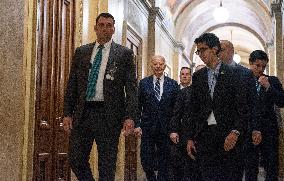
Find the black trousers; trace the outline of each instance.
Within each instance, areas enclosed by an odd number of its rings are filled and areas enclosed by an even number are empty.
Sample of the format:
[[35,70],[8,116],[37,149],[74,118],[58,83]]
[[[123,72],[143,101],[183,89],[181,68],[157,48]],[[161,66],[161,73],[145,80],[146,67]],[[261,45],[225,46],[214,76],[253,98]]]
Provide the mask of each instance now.
[[69,160],[71,168],[75,174],[79,181],[94,181],[94,179],[90,167],[89,162],[90,154],[94,140],[96,141],[98,152],[98,158],[99,180],[102,181],[113,181],[115,177],[115,173],[118,145],[120,130],[122,128],[113,126],[113,127],[108,126],[105,114],[103,106],[103,103],[98,103],[88,103],[86,104],[82,118],[77,126],[72,129],[70,137],[69,150]]
[[169,180],[172,181],[179,181],[183,180],[184,176],[185,162],[185,155],[182,149],[182,145],[181,143],[175,144],[172,142],[170,142],[169,145],[169,168]]
[[258,174],[259,170],[259,162],[260,156],[261,156],[264,169],[266,172],[266,176],[265,180],[268,181],[278,181],[279,162],[278,158],[279,154],[278,146],[279,148],[279,132],[278,128],[268,128],[265,130],[263,130],[262,135],[262,141],[260,145],[256,146],[252,144],[251,136],[247,139],[245,147],[246,154],[245,175],[245,180],[248,181],[257,181]]
[[211,126],[206,126],[203,130],[199,135],[197,139],[196,147],[197,151],[196,156],[196,160],[198,164],[201,173],[198,179],[204,181],[242,181],[242,171],[241,167],[242,163],[242,148],[238,142],[233,149],[229,151],[224,151],[224,142],[226,137],[228,133],[224,134],[224,131],[219,128],[215,124]]
[[[168,181],[168,160],[169,154],[168,147],[169,139],[167,135],[160,133],[162,134],[157,134],[150,137],[146,137],[142,135],[141,144],[141,154],[140,152],[142,166],[145,173],[148,181]],[[157,175],[156,177],[155,171],[157,171]]]
[[174,143],[170,141],[169,148],[170,155],[169,156],[169,164],[168,168],[169,172],[168,173],[169,181],[199,181],[198,176],[200,175],[199,170],[197,166],[196,161],[191,159],[187,153],[186,149],[186,145],[185,143],[181,141],[177,144],[174,144]]

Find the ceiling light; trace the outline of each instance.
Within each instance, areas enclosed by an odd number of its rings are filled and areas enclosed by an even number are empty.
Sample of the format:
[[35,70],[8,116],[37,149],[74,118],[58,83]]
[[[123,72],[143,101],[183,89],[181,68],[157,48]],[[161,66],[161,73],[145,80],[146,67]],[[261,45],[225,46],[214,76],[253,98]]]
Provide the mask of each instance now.
[[222,6],[222,1],[220,1],[220,6],[216,8],[215,9],[213,13],[214,18],[217,22],[222,23],[228,20],[229,17],[229,13],[227,9]]
[[241,58],[239,54],[235,53],[233,59],[237,64],[239,64],[241,60]]

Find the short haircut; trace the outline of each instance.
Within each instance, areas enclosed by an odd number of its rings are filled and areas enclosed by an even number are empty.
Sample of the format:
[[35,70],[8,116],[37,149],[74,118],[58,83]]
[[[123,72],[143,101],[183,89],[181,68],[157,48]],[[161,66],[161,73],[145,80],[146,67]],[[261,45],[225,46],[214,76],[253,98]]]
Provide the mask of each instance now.
[[113,16],[109,13],[102,13],[98,15],[96,19],[96,25],[100,17],[109,18],[111,18],[113,20],[113,24],[115,24],[115,20]]
[[199,37],[195,39],[194,43],[196,44],[200,43],[204,43],[211,48],[216,47],[218,48],[217,53],[218,54],[221,49],[220,41],[218,37],[215,34],[211,33],[205,33],[203,34]]
[[264,51],[260,50],[255,50],[250,54],[249,58],[249,62],[252,63],[254,63],[257,59],[259,60],[268,62],[269,60],[268,56]]
[[191,68],[189,67],[181,67],[180,71],[185,70],[183,69],[188,69],[190,72],[191,75]]

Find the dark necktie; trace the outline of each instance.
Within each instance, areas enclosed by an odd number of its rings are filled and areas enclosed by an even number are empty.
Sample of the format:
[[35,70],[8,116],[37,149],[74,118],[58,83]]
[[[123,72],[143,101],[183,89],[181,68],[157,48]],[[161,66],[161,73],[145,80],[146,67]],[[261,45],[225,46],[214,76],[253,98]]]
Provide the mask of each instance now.
[[155,96],[160,102],[160,78],[157,78],[156,82],[155,83],[154,89],[155,95]]
[[259,82],[258,83],[258,78],[256,78],[256,85],[257,95],[259,95],[260,94],[261,86]]
[[90,74],[89,72],[88,83],[86,97],[87,101],[88,100],[94,97],[96,92],[96,85],[100,68],[101,63],[102,59],[102,50],[104,47],[103,45],[99,45],[98,48],[98,50],[95,57],[92,66]]

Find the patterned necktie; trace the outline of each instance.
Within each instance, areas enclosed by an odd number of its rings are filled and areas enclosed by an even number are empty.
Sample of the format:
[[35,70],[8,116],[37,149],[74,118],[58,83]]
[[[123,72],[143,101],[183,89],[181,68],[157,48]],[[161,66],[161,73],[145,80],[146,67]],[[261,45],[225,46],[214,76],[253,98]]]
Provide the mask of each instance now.
[[155,96],[160,102],[160,78],[157,78],[156,82],[155,83],[154,89],[155,95]]
[[92,66],[91,71],[88,78],[88,84],[87,88],[86,99],[88,100],[94,97],[96,92],[96,85],[99,72],[102,59],[102,50],[104,47],[103,45],[99,45],[98,48],[98,50],[94,59]]
[[260,91],[261,87],[260,82],[259,84],[257,77],[256,80],[256,85],[257,95],[260,95]]
[[217,81],[218,75],[218,73],[214,72],[213,71],[211,82],[209,83],[210,95],[213,99],[214,89]]

